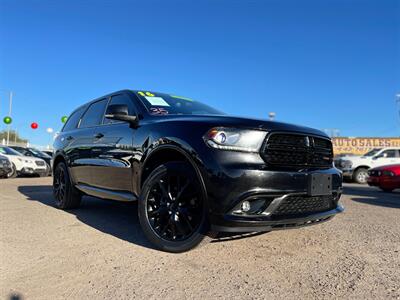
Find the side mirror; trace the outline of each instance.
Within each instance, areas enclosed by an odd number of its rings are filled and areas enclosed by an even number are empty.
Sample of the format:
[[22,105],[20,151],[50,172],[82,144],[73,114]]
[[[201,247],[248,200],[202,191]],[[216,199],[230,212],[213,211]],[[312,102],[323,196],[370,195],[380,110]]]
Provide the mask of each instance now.
[[133,116],[129,115],[129,110],[127,105],[120,104],[116,104],[114,105],[110,105],[107,109],[107,111],[105,117],[108,119],[122,121],[127,122],[133,125],[134,126],[138,126],[138,120],[137,116]]

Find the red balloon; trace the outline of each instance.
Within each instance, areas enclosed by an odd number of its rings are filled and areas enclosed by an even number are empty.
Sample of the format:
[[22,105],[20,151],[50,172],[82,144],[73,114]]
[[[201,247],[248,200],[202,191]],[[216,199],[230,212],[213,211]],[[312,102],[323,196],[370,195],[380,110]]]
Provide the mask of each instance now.
[[32,122],[34,123],[31,123],[31,128],[33,129],[37,129],[38,128],[38,124],[36,122]]

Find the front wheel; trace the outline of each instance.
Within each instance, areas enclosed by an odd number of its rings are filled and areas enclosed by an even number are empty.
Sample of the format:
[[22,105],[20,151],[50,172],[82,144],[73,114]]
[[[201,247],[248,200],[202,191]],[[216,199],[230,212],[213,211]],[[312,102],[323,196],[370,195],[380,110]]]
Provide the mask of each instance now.
[[202,191],[200,182],[191,165],[183,162],[170,162],[159,166],[151,173],[144,183],[138,206],[139,221],[146,236],[156,247],[164,251],[177,253],[187,251],[195,247],[203,240],[208,229],[208,225],[206,211],[206,202]]
[[14,163],[12,163],[12,170],[5,176],[8,178],[15,178],[17,176],[17,172],[16,167]]
[[359,184],[365,184],[367,183],[368,175],[368,170],[365,168],[359,168],[354,172],[354,176],[353,177],[354,181],[358,183]]

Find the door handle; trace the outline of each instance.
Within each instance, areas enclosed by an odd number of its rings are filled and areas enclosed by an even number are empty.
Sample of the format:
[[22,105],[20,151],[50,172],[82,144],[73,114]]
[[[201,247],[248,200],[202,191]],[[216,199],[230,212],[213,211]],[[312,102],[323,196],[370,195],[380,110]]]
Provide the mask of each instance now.
[[94,135],[94,138],[99,139],[105,136],[103,135],[105,134],[99,133],[98,133]]

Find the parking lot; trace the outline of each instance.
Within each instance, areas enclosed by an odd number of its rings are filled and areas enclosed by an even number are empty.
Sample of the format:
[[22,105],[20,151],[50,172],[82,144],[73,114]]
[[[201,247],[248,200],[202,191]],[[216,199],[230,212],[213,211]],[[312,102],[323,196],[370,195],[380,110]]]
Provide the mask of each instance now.
[[299,229],[241,236],[230,235],[211,240],[192,251],[181,254],[170,254],[154,250],[142,234],[136,215],[136,204],[118,203],[85,197],[81,209],[66,212],[54,208],[52,203],[51,178],[18,178],[0,181],[0,209],[1,241],[0,250],[1,298],[13,297],[24,299],[53,299],[112,298],[116,299],[147,298],[193,298],[197,299],[224,298],[285,298],[289,299],[308,298],[361,298],[400,299],[400,193],[385,193],[366,186],[346,184],[342,202],[347,210],[329,222],[315,226]]

